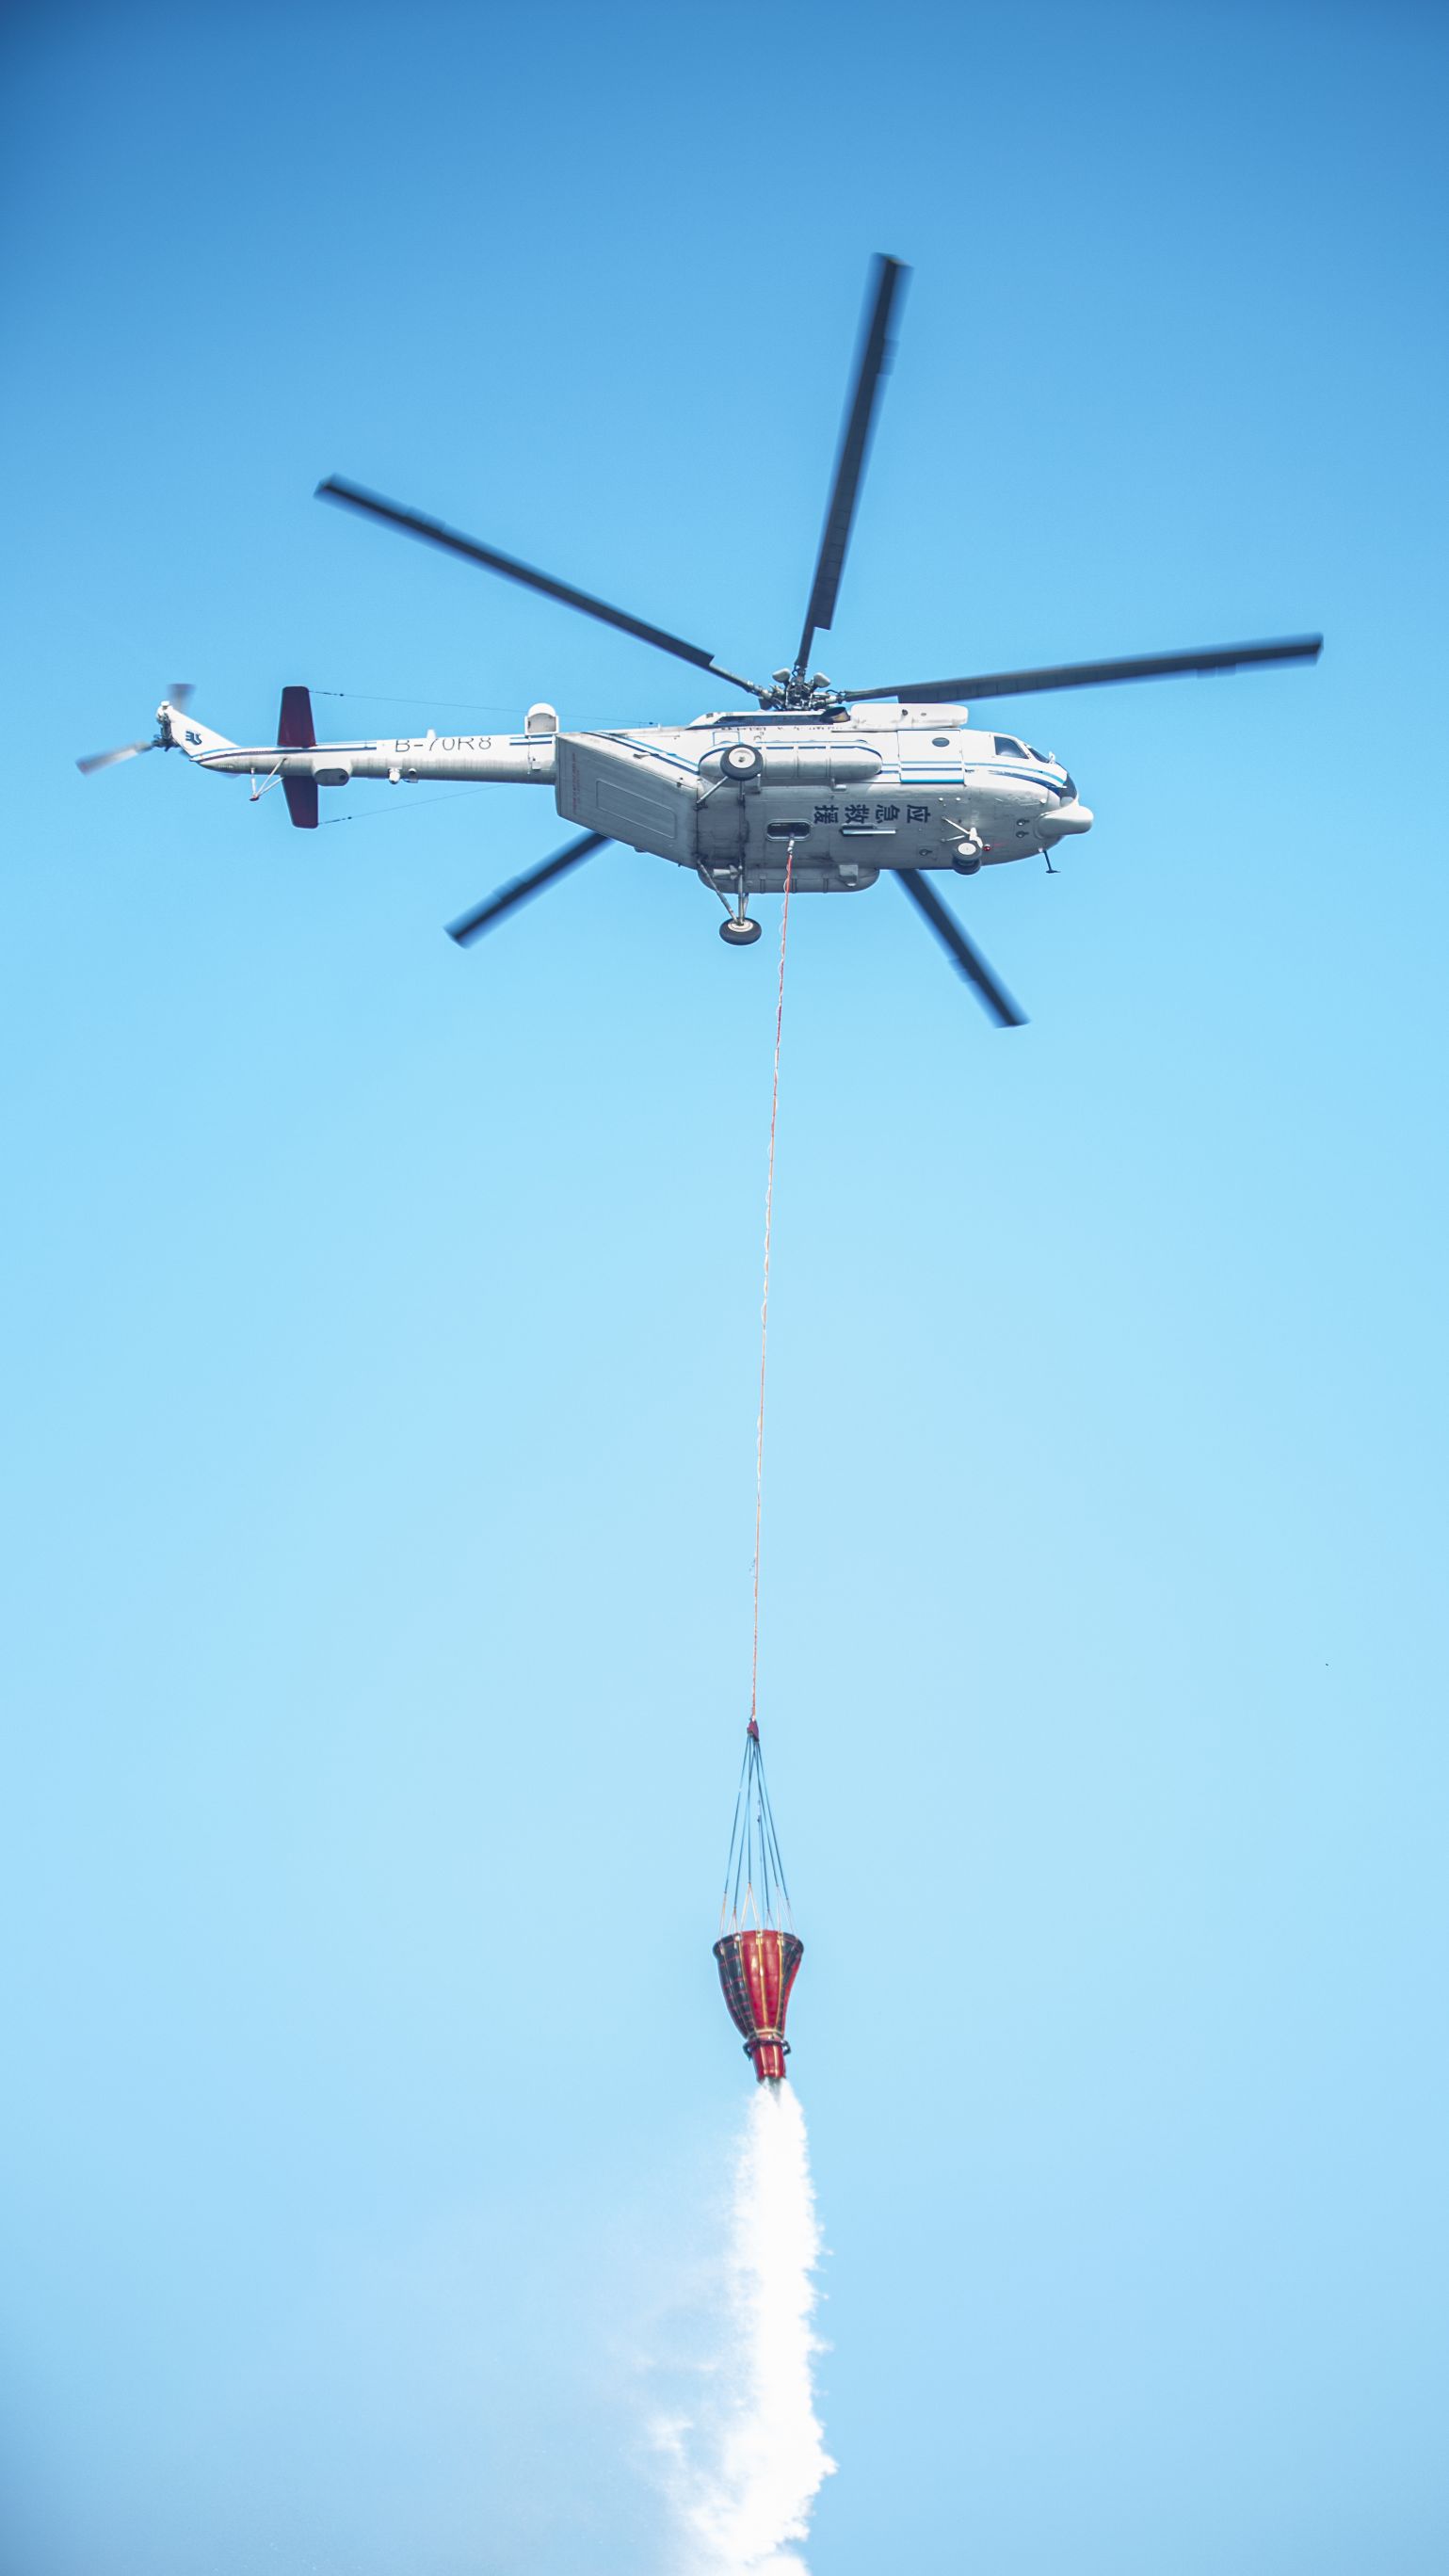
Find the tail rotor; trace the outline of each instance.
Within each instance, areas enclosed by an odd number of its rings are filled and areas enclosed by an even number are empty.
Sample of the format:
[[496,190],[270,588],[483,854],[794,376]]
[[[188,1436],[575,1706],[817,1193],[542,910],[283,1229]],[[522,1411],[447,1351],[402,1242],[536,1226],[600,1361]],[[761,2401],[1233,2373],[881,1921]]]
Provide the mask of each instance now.
[[[80,773],[87,776],[155,749],[171,748],[171,740],[167,712],[160,714],[157,732],[152,736],[78,759],[76,765]],[[186,682],[172,683],[165,710],[183,714],[194,693],[194,684]]]

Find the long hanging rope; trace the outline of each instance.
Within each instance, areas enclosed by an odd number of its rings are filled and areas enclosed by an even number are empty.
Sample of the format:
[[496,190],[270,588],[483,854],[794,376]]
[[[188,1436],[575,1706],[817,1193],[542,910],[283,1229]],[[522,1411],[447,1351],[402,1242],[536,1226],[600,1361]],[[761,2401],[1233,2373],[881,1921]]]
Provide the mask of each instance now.
[[756,1492],[753,1580],[753,1632],[751,1670],[750,1722],[753,1727],[757,1719],[763,1449],[772,1219],[786,953],[794,850],[793,841],[787,847],[780,934],[776,1028],[774,1046],[765,1220],[761,1322],[761,1346],[757,1426]]

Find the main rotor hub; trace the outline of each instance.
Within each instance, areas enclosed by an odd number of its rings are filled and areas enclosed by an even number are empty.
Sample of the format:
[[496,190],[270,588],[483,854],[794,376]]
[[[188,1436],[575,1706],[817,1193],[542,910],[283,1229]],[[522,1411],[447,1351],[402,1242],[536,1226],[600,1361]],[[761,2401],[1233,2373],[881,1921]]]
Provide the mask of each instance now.
[[828,713],[841,709],[845,701],[824,673],[816,672],[807,679],[802,666],[779,671],[772,675],[775,684],[773,688],[759,693],[761,709],[795,710]]

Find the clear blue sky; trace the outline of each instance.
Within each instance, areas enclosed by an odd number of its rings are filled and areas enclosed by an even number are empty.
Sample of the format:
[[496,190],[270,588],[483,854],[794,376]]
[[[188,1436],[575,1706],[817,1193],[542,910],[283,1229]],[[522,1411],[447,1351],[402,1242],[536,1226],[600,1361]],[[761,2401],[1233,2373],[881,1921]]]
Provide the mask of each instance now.
[[391,731],[464,700],[484,722],[681,719],[701,693],[679,666],[318,505],[333,469],[452,517],[751,667],[795,640],[870,253],[916,270],[843,599],[825,660],[846,679],[1041,661],[1323,628],[1318,671],[1025,701],[1009,712],[1068,762],[1099,818],[1052,882],[1038,866],[958,888],[958,903],[1033,1019],[994,1034],[890,887],[793,920],[778,1188],[762,1712],[780,1829],[806,1948],[795,2058],[831,2250],[816,2576],[1427,2576],[1445,2563],[1443,36],[1424,8],[233,11],[58,8],[8,33],[4,2480],[14,2576],[671,2576],[661,2516],[633,2456],[653,2364],[716,2217],[746,2074],[708,1956],[746,1709],[759,1231],[774,940],[730,956],[691,880],[611,852],[469,957],[440,924],[562,837],[544,796],[500,789],[400,809],[384,789],[305,840],[243,791],[156,758],[82,782],[72,756],[144,729],[174,676],[241,738],[266,738],[283,682],[360,694],[334,719]]

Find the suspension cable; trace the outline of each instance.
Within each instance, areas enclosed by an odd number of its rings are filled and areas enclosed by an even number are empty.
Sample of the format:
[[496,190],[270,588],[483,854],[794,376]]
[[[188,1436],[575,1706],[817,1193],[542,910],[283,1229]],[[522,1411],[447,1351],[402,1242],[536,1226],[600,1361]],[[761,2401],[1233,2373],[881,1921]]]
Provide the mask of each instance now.
[[776,1027],[775,1031],[765,1213],[758,1415],[757,1419],[756,1496],[753,1577],[753,1631],[751,1664],[750,1725],[756,1725],[758,1696],[763,1449],[772,1219],[786,954],[794,849],[793,841],[787,845],[779,951]]
[[793,1916],[766,1782],[758,1729],[747,1729],[720,1911],[721,1935],[754,1928],[793,1931]]

